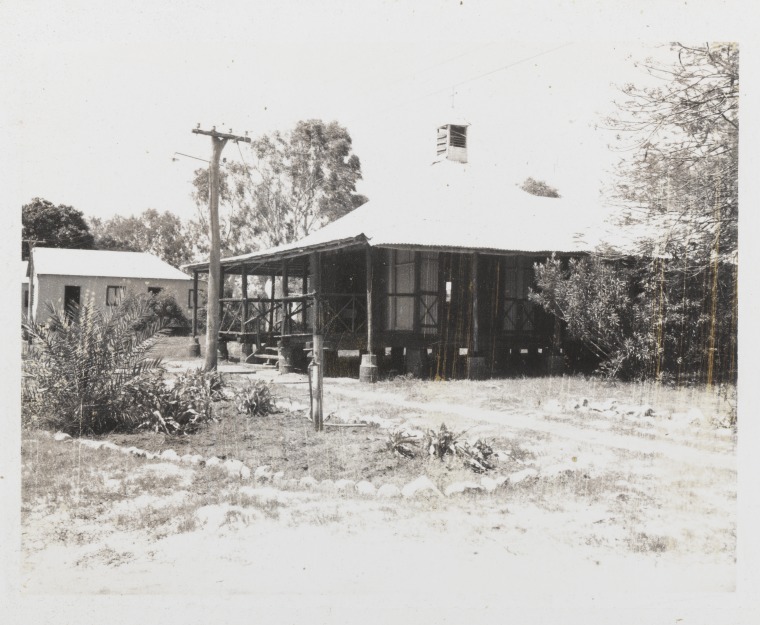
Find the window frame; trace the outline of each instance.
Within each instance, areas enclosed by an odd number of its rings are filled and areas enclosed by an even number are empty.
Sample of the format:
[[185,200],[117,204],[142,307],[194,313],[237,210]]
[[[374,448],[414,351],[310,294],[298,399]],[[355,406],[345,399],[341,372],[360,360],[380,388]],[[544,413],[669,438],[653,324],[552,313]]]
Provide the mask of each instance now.
[[107,285],[106,296],[106,306],[112,307],[120,304],[124,297],[126,293],[126,287],[122,285]]

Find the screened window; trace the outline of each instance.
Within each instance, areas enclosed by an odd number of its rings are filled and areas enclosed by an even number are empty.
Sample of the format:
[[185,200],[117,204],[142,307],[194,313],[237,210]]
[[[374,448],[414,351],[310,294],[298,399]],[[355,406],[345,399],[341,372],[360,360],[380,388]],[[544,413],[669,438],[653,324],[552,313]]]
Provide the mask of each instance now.
[[[425,334],[437,333],[439,289],[438,254],[434,252],[421,252],[417,254],[408,250],[389,250],[387,266],[387,302],[386,330],[415,331],[415,309],[417,316],[418,330]],[[418,276],[415,276],[415,257],[419,258]]]
[[163,289],[160,287],[148,287],[148,292],[152,295],[158,295]]
[[534,273],[532,259],[521,257],[509,257],[505,259],[504,284],[504,322],[503,329],[512,332],[528,332],[534,330],[534,314],[533,305],[528,298],[529,289],[533,285]]
[[188,291],[187,306],[189,308],[193,308],[195,303],[195,290],[193,289],[189,289]]
[[123,298],[125,293],[125,287],[121,286],[107,286],[106,301],[107,306],[114,306],[118,305]]
[[389,250],[388,274],[388,304],[387,329],[409,331],[413,330],[414,298],[414,252],[407,250]]

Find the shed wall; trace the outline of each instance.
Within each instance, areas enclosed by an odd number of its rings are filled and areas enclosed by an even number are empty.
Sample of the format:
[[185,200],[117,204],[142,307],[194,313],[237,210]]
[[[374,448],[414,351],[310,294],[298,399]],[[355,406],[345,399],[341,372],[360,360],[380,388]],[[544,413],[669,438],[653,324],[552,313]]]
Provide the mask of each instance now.
[[34,275],[34,299],[31,312],[34,320],[39,323],[45,322],[48,318],[46,303],[51,302],[54,306],[62,307],[64,303],[64,291],[66,286],[77,286],[81,288],[80,303],[90,300],[101,310],[106,311],[106,295],[108,286],[118,286],[125,287],[127,293],[134,294],[148,293],[148,287],[160,287],[165,293],[173,295],[178,304],[189,315],[192,309],[188,305],[188,293],[192,288],[192,279],[182,280],[118,278],[102,277],[47,275]]

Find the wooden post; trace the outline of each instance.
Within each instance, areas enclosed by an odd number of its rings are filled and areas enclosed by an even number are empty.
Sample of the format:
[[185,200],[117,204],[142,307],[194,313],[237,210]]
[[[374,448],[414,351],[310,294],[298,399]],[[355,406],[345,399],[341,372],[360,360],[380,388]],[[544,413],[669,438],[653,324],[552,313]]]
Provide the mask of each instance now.
[[198,305],[198,271],[194,269],[193,274],[193,300],[192,323],[192,335],[193,339],[197,339]]
[[[308,291],[308,273],[309,269],[308,265],[304,263],[302,274],[302,294],[304,297]],[[306,332],[308,318],[307,317],[307,302],[305,297],[302,300],[302,308],[301,313],[302,321],[302,325],[304,333]]]
[[226,144],[227,139],[212,137],[212,159],[210,165],[209,211],[210,252],[207,292],[207,322],[206,351],[204,365],[204,371],[211,371],[217,368],[218,339],[220,322],[219,309],[220,286],[219,282],[220,254],[220,241],[218,207],[219,189],[219,162],[222,150]]
[[362,355],[362,360],[360,366],[360,382],[375,383],[378,378],[377,359],[374,353],[373,334],[373,272],[372,251],[371,247],[367,246],[366,253],[366,280],[367,284],[366,289],[367,325],[367,354]]
[[[244,264],[241,269],[241,277],[242,303],[241,326],[240,330],[243,335],[246,334],[246,322],[248,318],[249,312],[247,270]],[[244,336],[243,336],[244,342],[246,342]]]
[[478,280],[478,269],[479,253],[473,253],[471,261],[471,277],[472,301],[472,331],[471,344],[472,352],[471,356],[475,356],[479,355],[479,338],[478,315],[478,293],[479,289]]
[[219,163],[222,151],[228,140],[251,143],[251,138],[237,136],[230,133],[217,132],[215,127],[210,131],[198,129],[192,129],[192,133],[210,136],[212,141],[212,156],[209,166],[209,233],[210,243],[209,266],[207,294],[207,321],[206,354],[204,364],[204,371],[216,370],[217,365],[217,358],[219,323],[219,309],[218,305],[219,295],[218,273],[220,266],[220,240],[218,206],[219,194]]
[[[289,287],[288,283],[289,279],[287,259],[283,259],[282,264],[282,294],[283,300],[287,299],[289,294]],[[290,328],[289,320],[288,316],[289,302],[283,301],[282,315],[281,334],[283,336],[289,334]]]
[[314,306],[313,350],[313,368],[312,379],[314,383],[314,426],[316,431],[323,431],[323,393],[322,389],[323,373],[323,351],[324,347],[322,331],[320,298],[321,294],[321,272],[320,261],[318,252],[313,252],[310,256],[311,271],[313,278]]
[[269,322],[269,326],[268,328],[270,335],[274,334],[274,310],[275,288],[275,283],[276,277],[274,273],[271,273],[270,278],[270,282],[271,286],[270,291],[270,299]]
[[372,355],[374,351],[373,338],[373,269],[372,248],[368,246],[366,250],[366,282],[367,280],[366,293],[367,323],[367,352]]
[[478,320],[479,312],[478,308],[479,290],[478,274],[479,254],[474,252],[471,259],[471,271],[470,284],[472,292],[472,314],[471,337],[470,345],[468,349],[467,364],[467,377],[470,379],[480,379],[486,376],[486,368],[485,357],[480,355],[479,332],[479,325]]

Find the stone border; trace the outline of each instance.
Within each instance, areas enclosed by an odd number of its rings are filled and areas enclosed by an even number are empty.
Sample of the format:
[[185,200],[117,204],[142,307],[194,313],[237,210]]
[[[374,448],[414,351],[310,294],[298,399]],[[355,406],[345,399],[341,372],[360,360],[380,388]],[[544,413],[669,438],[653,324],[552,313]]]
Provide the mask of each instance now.
[[[422,475],[399,488],[392,484],[384,484],[378,488],[366,480],[356,482],[346,479],[334,481],[330,479],[319,481],[308,475],[299,479],[286,479],[283,471],[272,472],[270,465],[262,465],[252,470],[241,461],[232,459],[224,460],[214,456],[209,458],[188,454],[180,456],[171,448],[157,454],[135,447],[123,447],[108,441],[99,441],[88,439],[76,439],[60,431],[52,435],[43,431],[39,431],[43,436],[47,436],[58,442],[70,441],[92,449],[107,449],[152,460],[158,460],[198,466],[217,466],[227,471],[230,476],[259,483],[270,483],[275,486],[316,492],[354,494],[362,497],[380,499],[419,499],[450,498],[459,495],[477,493],[491,493],[508,484],[515,485],[532,482],[539,478],[539,471],[534,468],[526,468],[505,476],[482,476],[479,482],[474,481],[454,482],[447,485],[442,492],[427,476]],[[555,477],[561,472],[555,471],[543,476],[548,478]],[[567,467],[571,471],[581,468]]]

